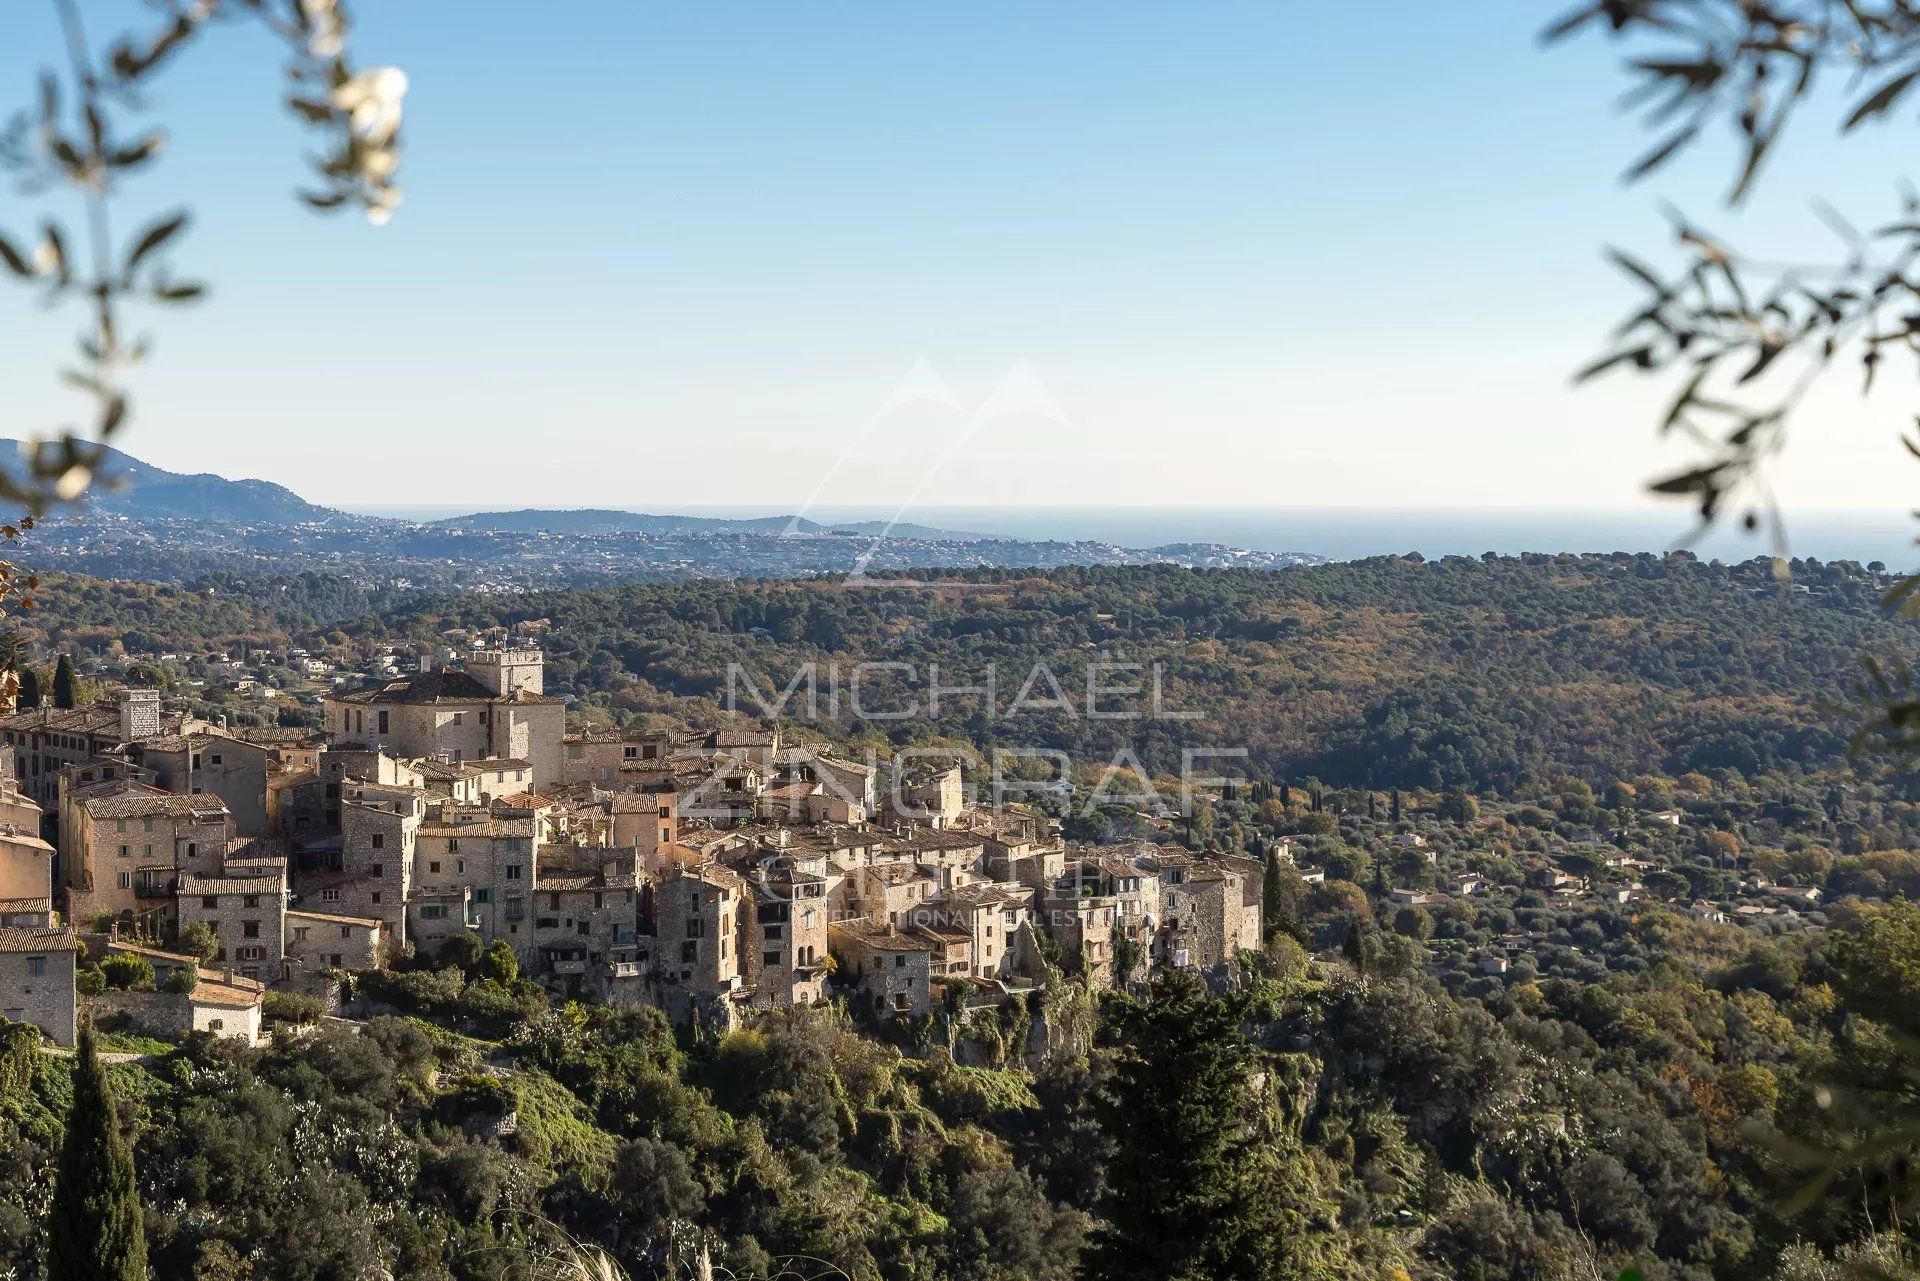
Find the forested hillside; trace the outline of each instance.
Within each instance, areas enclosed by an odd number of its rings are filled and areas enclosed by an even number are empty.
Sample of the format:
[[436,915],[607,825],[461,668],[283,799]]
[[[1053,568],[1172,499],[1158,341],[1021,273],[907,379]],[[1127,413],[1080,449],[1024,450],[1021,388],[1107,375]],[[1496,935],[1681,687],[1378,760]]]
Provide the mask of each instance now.
[[[434,601],[342,627],[367,638],[549,618],[549,686],[620,714],[665,707],[663,697],[725,699],[729,664],[742,664],[769,699],[805,664],[875,660],[915,665],[890,691],[870,679],[869,707],[926,711],[930,663],[940,663],[943,683],[978,685],[994,667],[1001,715],[988,716],[984,698],[946,698],[937,715],[855,725],[843,706],[836,729],[912,742],[945,734],[975,743],[1055,747],[1092,762],[1131,748],[1156,772],[1177,769],[1181,745],[1247,746],[1260,773],[1318,777],[1343,785],[1499,788],[1571,771],[1597,782],[1647,769],[1755,769],[1829,764],[1846,751],[1844,705],[1861,673],[1861,655],[1907,653],[1917,632],[1881,612],[1882,575],[1848,564],[1800,564],[1791,582],[1777,582],[1761,561],[1731,568],[1690,558],[1616,555],[1469,559],[1379,559],[1270,573],[1151,568],[1058,570],[1044,575],[946,574],[916,586],[832,581],[644,584],[602,590]],[[1006,715],[1035,666],[1044,663],[1066,691],[1085,691],[1087,664],[1114,661],[1164,665],[1164,709],[1198,717],[1127,722],[1045,711]]]
[[[335,656],[350,673],[375,643],[440,641],[442,632],[547,618],[548,688],[623,720],[654,711],[710,719],[727,699],[729,665],[738,664],[769,703],[811,662],[821,690],[815,727],[840,737],[1055,748],[1093,765],[1130,750],[1153,772],[1177,771],[1182,746],[1247,747],[1255,772],[1349,785],[1496,788],[1573,772],[1596,783],[1646,770],[1739,770],[1830,766],[1846,753],[1848,703],[1866,655],[1907,656],[1920,634],[1881,611],[1884,575],[1849,563],[1798,563],[1791,581],[1777,581],[1763,562],[1728,567],[1689,558],[1622,555],[1423,560],[1387,558],[1273,572],[1197,571],[1168,567],[1062,569],[1044,573],[952,572],[918,580],[687,581],[525,594],[430,596],[366,587],[335,575],[215,576],[180,587],[47,575],[36,610],[12,623],[43,659],[60,647],[131,656],[208,646],[297,644]],[[1147,694],[1105,704],[1147,712],[1157,664],[1163,716],[1113,721],[1083,715],[1089,665],[1139,662],[1143,674],[1096,672],[1101,683],[1146,682]],[[826,687],[862,661],[911,665],[865,677],[864,706],[911,717],[856,722],[844,696],[834,717]],[[935,716],[926,696],[936,662],[944,685],[981,685],[993,670],[996,697],[944,697]],[[1074,711],[1032,710],[1050,688],[1042,681],[1014,711],[1037,665],[1058,681]],[[742,710],[758,711],[744,683],[734,684]],[[800,719],[800,697],[783,710]]]

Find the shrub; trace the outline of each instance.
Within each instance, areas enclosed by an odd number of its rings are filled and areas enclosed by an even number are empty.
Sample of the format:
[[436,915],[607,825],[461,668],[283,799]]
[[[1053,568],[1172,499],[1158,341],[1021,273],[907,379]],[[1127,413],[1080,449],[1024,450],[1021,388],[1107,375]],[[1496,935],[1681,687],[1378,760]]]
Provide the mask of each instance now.
[[145,958],[125,953],[112,953],[102,961],[99,968],[107,985],[120,990],[151,990],[154,984],[155,974],[152,966]]
[[202,962],[210,961],[219,952],[219,942],[211,926],[205,922],[195,922],[180,930],[178,945],[180,952],[197,957]]
[[326,1010],[325,1003],[317,997],[301,993],[276,990],[270,990],[264,995],[263,1016],[270,1021],[304,1025],[316,1024],[324,1015]]

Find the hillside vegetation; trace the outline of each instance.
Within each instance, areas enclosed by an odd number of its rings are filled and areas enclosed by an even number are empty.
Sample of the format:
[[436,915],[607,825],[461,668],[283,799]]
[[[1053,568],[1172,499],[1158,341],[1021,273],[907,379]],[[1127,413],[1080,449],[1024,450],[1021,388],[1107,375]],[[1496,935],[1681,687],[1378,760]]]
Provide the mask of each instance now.
[[[819,665],[824,723],[826,664],[882,661],[914,667],[867,680],[868,708],[919,712],[902,720],[855,722],[845,706],[827,729],[911,743],[939,736],[1065,750],[1078,760],[1104,761],[1132,749],[1152,771],[1176,771],[1183,745],[1247,747],[1257,773],[1317,777],[1342,785],[1500,788],[1570,772],[1597,781],[1645,770],[1753,770],[1831,765],[1847,748],[1844,710],[1867,654],[1902,655],[1914,644],[1915,627],[1883,616],[1881,576],[1850,564],[1801,564],[1792,583],[1777,583],[1760,561],[1732,568],[1677,555],[1372,560],[1268,573],[1161,568],[1065,569],[1031,576],[956,572],[920,585],[834,581],[640,584],[600,590],[428,601],[344,627],[367,638],[549,618],[549,687],[621,715],[727,698],[729,664],[740,664],[770,703],[807,662]],[[1089,663],[1161,664],[1164,710],[1198,714],[1189,719],[1103,720],[1054,710],[1006,715],[1036,665],[1045,664],[1082,713]],[[945,684],[979,685],[995,669],[999,715],[988,715],[984,698],[945,697],[932,717],[925,694],[933,662]],[[1106,700],[1104,706],[1150,710],[1146,696]],[[1104,672],[1101,684],[1140,679]]]

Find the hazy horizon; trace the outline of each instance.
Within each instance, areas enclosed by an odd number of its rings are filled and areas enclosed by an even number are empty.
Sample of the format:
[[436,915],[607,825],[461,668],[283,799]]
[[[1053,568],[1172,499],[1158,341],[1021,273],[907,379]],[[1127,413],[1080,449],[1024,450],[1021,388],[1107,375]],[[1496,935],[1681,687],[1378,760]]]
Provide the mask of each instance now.
[[[1339,559],[1418,552],[1426,556],[1576,552],[1659,552],[1684,547],[1707,559],[1739,561],[1772,554],[1771,539],[1726,528],[1695,540],[1688,512],[1676,505],[1605,508],[1507,509],[1315,507],[1282,508],[1056,504],[1047,508],[985,505],[917,507],[897,517],[904,524],[1016,539],[1109,542],[1133,548],[1206,541],[1263,552],[1299,552]],[[1898,569],[1920,568],[1914,525],[1906,513],[1829,510],[1794,513],[1786,528],[1788,554],[1826,560],[1882,561]],[[797,508],[758,504],[548,505],[530,501],[512,509],[443,504],[360,505],[343,509],[357,514],[426,521],[504,510],[609,510],[651,515],[748,519],[797,515]],[[826,504],[805,513],[820,524],[893,520],[896,509],[877,505]]]

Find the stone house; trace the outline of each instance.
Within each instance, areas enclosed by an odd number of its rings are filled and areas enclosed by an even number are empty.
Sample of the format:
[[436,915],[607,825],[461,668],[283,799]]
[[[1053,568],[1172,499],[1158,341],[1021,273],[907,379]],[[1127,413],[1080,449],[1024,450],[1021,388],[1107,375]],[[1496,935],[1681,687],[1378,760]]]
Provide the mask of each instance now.
[[0,928],[0,1016],[11,1022],[32,1023],[57,1045],[69,1047],[75,1045],[77,996],[75,982],[78,946],[71,929],[24,929]]
[[1025,931],[1031,919],[1032,893],[1023,887],[981,883],[954,889],[939,899],[914,908],[909,915],[914,924],[932,927],[948,927],[961,931],[968,940],[975,978],[1009,977],[1023,972],[1030,959],[1025,955]]
[[578,979],[583,990],[594,995],[607,995],[613,975],[611,967],[616,959],[628,959],[639,944],[639,887],[629,858],[624,864],[612,861],[597,871],[539,868],[534,885],[531,944],[533,972],[569,980]]
[[428,934],[461,915],[453,909],[464,905],[466,926],[478,932],[484,941],[505,940],[525,962],[535,947],[529,908],[534,886],[540,826],[536,811],[498,802],[486,807],[463,807],[442,803],[430,810],[416,832],[412,874],[420,895],[412,913]]
[[64,851],[63,873],[72,920],[85,923],[104,917],[171,922],[177,877],[183,873],[217,874],[233,834],[231,818],[222,800],[212,795],[174,795],[140,783],[117,779],[80,792],[74,806],[76,828],[73,849]]
[[18,929],[45,930],[54,928],[58,919],[50,897],[30,898],[0,898],[0,929]]
[[965,783],[961,766],[953,765],[942,769],[933,770],[918,778],[896,777],[888,807],[900,821],[921,824],[936,830],[943,830],[952,826],[965,811]]
[[567,783],[593,782],[611,784],[618,780],[623,769],[636,765],[663,761],[672,753],[673,741],[671,735],[634,730],[615,729],[565,735],[559,782]]
[[55,848],[39,836],[37,827],[27,831],[9,824],[0,824],[0,900],[23,899],[52,899]]
[[296,966],[307,971],[331,969],[358,971],[380,968],[383,963],[383,925],[379,919],[325,913],[289,910],[285,914],[284,956],[288,970]]
[[656,871],[660,863],[660,852],[678,841],[678,794],[671,789],[627,791],[611,793],[604,802],[610,821],[610,843],[617,848],[635,851],[641,867]]
[[751,901],[742,948],[749,1005],[759,1008],[818,1003],[822,998],[829,948],[826,879],[790,868],[781,868],[745,881]]
[[335,742],[378,748],[400,758],[438,758],[455,762],[500,758],[528,761],[533,789],[562,782],[565,703],[543,694],[543,656],[537,648],[478,649],[467,654],[462,667],[423,671],[322,699],[326,727]]
[[664,1005],[679,1019],[697,997],[707,1002],[736,1000],[742,986],[740,918],[748,901],[745,883],[737,873],[720,866],[685,867],[669,866],[660,876],[655,888],[655,963]]
[[525,793],[533,786],[531,762],[514,759],[483,759],[459,762],[423,760],[416,767],[430,796],[445,797],[462,806],[486,805],[495,800]]
[[270,831],[267,800],[271,756],[268,748],[221,733],[209,731],[151,738],[127,745],[124,752],[132,762],[151,772],[153,785],[176,794],[209,794],[219,797],[227,807],[238,836],[262,836]]
[[395,946],[404,947],[407,940],[407,909],[413,885],[416,844],[427,815],[426,794],[417,788],[350,781],[344,784],[339,808],[341,835],[339,866],[330,875],[301,876],[301,907],[328,913],[380,920]]
[[266,982],[278,980],[283,972],[287,888],[284,866],[269,874],[212,876],[184,874],[179,878],[177,909],[180,929],[199,923],[210,926],[219,947],[211,963],[248,979]]
[[881,1019],[926,1015],[931,1005],[931,981],[937,964],[944,972],[948,945],[937,933],[923,926],[910,925],[904,928],[863,918],[833,922],[829,928],[829,945],[839,964],[839,982],[856,989],[856,999]]

